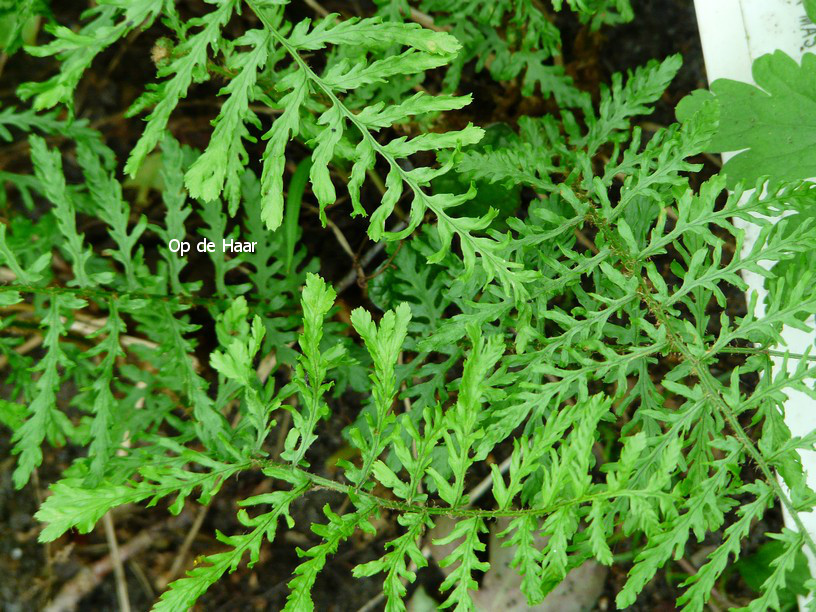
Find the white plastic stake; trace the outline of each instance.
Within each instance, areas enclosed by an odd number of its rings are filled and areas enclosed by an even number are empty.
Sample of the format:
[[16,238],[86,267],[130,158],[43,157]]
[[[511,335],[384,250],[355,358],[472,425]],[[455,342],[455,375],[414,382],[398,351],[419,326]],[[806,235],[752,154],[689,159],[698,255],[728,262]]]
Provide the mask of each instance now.
[[[816,51],[816,26],[808,18],[800,0],[694,0],[709,82],[722,77],[745,82],[753,82],[751,68],[753,61],[763,55],[780,49],[798,61],[806,51]],[[794,436],[803,436],[816,429],[816,401],[798,391],[787,390],[788,400],[785,404],[785,421]],[[785,327],[782,333],[788,351],[802,353],[816,341],[816,335]],[[757,292],[759,298],[756,309],[757,315],[762,316],[765,312],[764,300],[767,294],[761,276],[754,273],[743,274],[748,287],[748,293]],[[816,489],[816,452],[800,451],[809,486]],[[747,232],[743,249],[744,254],[752,249],[758,233],[757,225],[738,220],[734,223]],[[800,517],[811,535],[816,539],[816,513],[800,513]],[[816,575],[816,559],[805,549],[812,575]],[[782,368],[781,359],[774,357],[774,375]],[[785,522],[788,527],[795,528],[790,516],[783,509]],[[807,600],[800,598],[800,608]],[[795,366],[794,362],[787,367],[792,370]],[[724,161],[731,156],[724,154]]]

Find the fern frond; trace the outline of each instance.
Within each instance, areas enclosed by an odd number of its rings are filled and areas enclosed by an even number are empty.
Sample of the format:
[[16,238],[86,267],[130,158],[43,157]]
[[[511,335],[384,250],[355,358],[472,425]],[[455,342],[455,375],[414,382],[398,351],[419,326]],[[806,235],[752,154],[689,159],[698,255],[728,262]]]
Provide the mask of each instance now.
[[84,236],[77,232],[76,225],[75,206],[67,189],[62,168],[61,156],[58,150],[49,150],[41,137],[32,135],[29,140],[31,146],[32,160],[36,174],[42,185],[46,195],[54,206],[53,212],[60,230],[66,241],[65,248],[72,262],[76,279],[68,283],[88,288],[97,284],[98,276],[89,274],[86,268],[92,254],[90,249],[84,246]]
[[[563,45],[552,10],[570,11],[589,29],[631,17],[628,0],[420,0],[377,0],[378,17],[299,19],[300,8],[281,0],[205,1],[187,21],[165,0],[99,0],[74,31],[49,25],[53,37],[31,51],[61,64],[55,77],[20,88],[34,108],[0,108],[0,141],[29,138],[33,172],[2,171],[0,242],[0,369],[5,376],[0,423],[11,430],[15,486],[22,487],[47,456],[43,444],[71,443],[74,459],[40,507],[41,541],[53,541],[74,528],[86,533],[109,511],[123,504],[162,505],[177,515],[190,500],[207,506],[235,475],[264,479],[269,492],[237,501],[237,525],[161,597],[159,610],[187,609],[228,573],[257,562],[283,518],[290,529],[308,492],[320,488],[336,498],[312,530],[316,535],[288,582],[287,610],[314,609],[320,575],[339,550],[386,523],[382,549],[352,570],[356,578],[381,575],[386,610],[401,610],[433,547],[446,546],[443,606],[473,610],[472,594],[486,570],[484,534],[497,519],[490,546],[506,546],[529,606],[536,606],[575,568],[592,559],[607,566],[632,558],[617,605],[632,606],[654,576],[703,541],[720,540],[696,575],[686,579],[678,604],[700,611],[772,507],[780,507],[796,529],[775,535],[777,555],[753,609],[776,608],[792,590],[801,548],[816,555],[816,544],[800,516],[816,505],[799,452],[816,450],[816,433],[794,438],[785,421],[785,402],[794,392],[815,396],[816,359],[808,348],[780,348],[786,327],[814,333],[814,183],[769,180],[729,193],[725,176],[691,181],[718,123],[718,103],[696,95],[674,124],[652,132],[633,126],[635,116],[650,112],[681,65],[676,56],[612,78],[597,109],[556,57]],[[159,78],[127,113],[148,115],[125,169],[133,178],[121,183],[113,149],[70,109],[77,83],[95,57],[124,36],[161,20],[178,41],[160,38],[152,55]],[[482,71],[513,101],[517,92],[561,111],[482,129],[470,124],[469,95],[454,95],[462,77]],[[211,136],[203,153],[182,145],[167,132],[182,100],[214,76],[220,80]],[[350,245],[365,237],[388,243],[353,261],[362,289],[339,296],[329,283],[344,271],[316,260],[332,248],[314,241],[311,213]],[[746,313],[730,304],[752,273],[767,280],[768,299],[748,296]],[[6,53],[20,46],[19,24],[0,6],[0,20],[12,30]],[[452,531],[430,543],[426,534],[439,517],[452,517]],[[181,254],[172,245],[204,240],[217,248]],[[222,252],[228,239],[253,242],[253,252]],[[18,0],[21,20],[45,7]],[[68,118],[37,110],[68,104]],[[370,219],[337,223],[344,201],[351,216]],[[277,434],[273,417],[281,408],[290,413]],[[319,444],[327,418],[338,434]],[[386,231],[396,214],[400,231]]]
[[226,551],[205,556],[197,567],[188,572],[187,576],[170,584],[168,589],[163,594],[152,610],[170,612],[190,608],[206,590],[227,572],[235,571],[246,553],[249,553],[249,566],[253,565],[260,559],[260,548],[264,541],[272,542],[275,537],[278,523],[281,518],[285,519],[290,528],[293,524],[289,509],[291,503],[303,495],[307,481],[294,482],[290,491],[279,491],[247,498],[239,504],[244,508],[251,506],[266,505],[272,506],[272,510],[251,518],[244,509],[240,510],[238,516],[240,522],[251,530],[241,535],[227,536],[219,532],[216,534],[219,541],[230,547]]
[[38,113],[32,109],[19,110],[13,106],[0,109],[0,139],[10,143],[14,140],[11,128],[25,132],[36,132],[49,136],[61,136],[69,138],[97,152],[102,157],[105,167],[109,169],[115,164],[113,152],[104,145],[101,135],[97,130],[91,128],[87,119],[76,119],[66,120],[60,119],[57,112]]
[[347,477],[358,487],[363,486],[368,478],[375,459],[383,452],[396,419],[391,410],[397,391],[395,367],[405,339],[411,318],[410,306],[404,302],[393,311],[386,311],[378,327],[373,321],[369,312],[363,309],[355,309],[351,316],[352,325],[362,338],[374,364],[375,372],[371,375],[373,407],[374,414],[366,413],[366,422],[368,426],[367,438],[359,429],[353,435],[354,444],[361,450],[363,461],[361,469],[350,467],[347,471]]
[[724,512],[737,503],[722,494],[728,489],[730,481],[729,472],[740,452],[738,443],[733,437],[725,441],[727,454],[721,459],[714,462],[714,472],[705,480],[694,487],[685,505],[685,512],[672,522],[670,526],[650,538],[648,545],[637,555],[626,584],[616,597],[616,605],[624,607],[634,600],[634,594],[640,591],[656,572],[670,557],[680,555],[692,531],[701,539],[706,530],[718,528],[724,520]]
[[96,486],[104,476],[108,460],[115,449],[117,441],[115,435],[116,429],[115,425],[118,413],[118,403],[113,391],[113,382],[116,360],[125,354],[120,345],[120,335],[127,329],[120,317],[117,305],[113,299],[107,303],[108,313],[106,324],[94,335],[104,335],[102,341],[81,356],[85,359],[91,359],[98,355],[105,354],[99,365],[98,374],[89,391],[88,404],[94,414],[90,430],[92,440],[89,446],[88,456],[91,460],[90,465],[89,486]]
[[56,56],[61,61],[59,73],[42,83],[25,83],[18,88],[18,95],[25,100],[32,98],[36,110],[48,109],[58,104],[64,104],[73,110],[74,90],[86,70],[98,54],[137,27],[150,25],[160,13],[165,3],[161,0],[141,0],[137,2],[124,2],[120,0],[104,0],[86,14],[94,18],[77,32],[61,25],[48,25],[47,30],[56,38],[48,44],[29,47],[27,52],[40,57]]
[[[186,96],[189,88],[193,81],[201,78],[201,73],[206,67],[209,50],[218,51],[221,31],[238,7],[237,0],[212,0],[208,3],[215,5],[215,9],[202,17],[191,20],[186,26],[190,28],[197,27],[201,29],[188,37],[175,50],[175,58],[166,66],[159,69],[159,77],[169,76],[169,78],[153,88],[135,101],[126,114],[132,117],[150,105],[155,105],[147,118],[145,128],[139,140],[131,152],[125,167],[125,172],[133,177],[147,156],[164,137],[170,116],[180,100]],[[162,0],[154,0],[157,11],[164,4]]]
[[777,534],[768,534],[769,537],[784,544],[782,554],[771,562],[772,573],[762,585],[762,596],[750,602],[746,609],[751,612],[758,612],[772,609],[776,610],[780,609],[780,593],[787,585],[787,575],[793,568],[798,556],[801,552],[804,544],[804,537],[802,533],[784,527],[782,532]]
[[259,381],[252,367],[253,360],[262,346],[265,330],[259,316],[254,316],[250,325],[246,321],[248,307],[244,297],[239,297],[222,317],[221,322],[225,327],[224,334],[229,340],[225,352],[217,351],[212,353],[210,362],[213,368],[229,379],[236,381],[243,387],[248,419],[250,424],[255,431],[254,448],[255,452],[260,451],[264,441],[275,422],[269,422],[268,414],[276,407],[276,403],[265,407]]
[[42,462],[41,443],[47,438],[51,443],[64,442],[65,435],[74,428],[65,414],[56,406],[56,395],[62,379],[59,368],[71,366],[70,361],[61,347],[60,339],[67,331],[62,317],[69,311],[84,307],[86,303],[82,300],[68,296],[54,296],[49,305],[47,313],[42,322],[44,333],[43,345],[46,351],[45,357],[33,368],[33,373],[41,372],[33,386],[33,396],[27,411],[27,419],[15,432],[12,438],[13,445],[12,454],[20,455],[13,476],[14,486],[19,490],[27,483],[32,473]]
[[45,253],[38,258],[34,264],[27,269],[23,268],[20,262],[8,243],[6,237],[7,226],[4,224],[0,224],[0,255],[5,264],[9,267],[16,278],[16,280],[25,285],[32,286],[39,284],[44,278],[43,273],[50,263],[51,259],[50,253]]
[[480,408],[485,394],[497,399],[502,397],[503,392],[493,387],[495,381],[491,375],[504,350],[497,337],[491,337],[485,341],[480,332],[474,328],[471,332],[473,347],[465,361],[456,405],[445,414],[445,429],[442,434],[447,446],[448,464],[454,478],[453,485],[434,467],[428,468],[428,472],[439,490],[440,497],[452,507],[459,506],[463,499],[466,472],[475,460],[472,454],[472,448],[475,442],[485,434],[476,426],[480,419]]
[[217,294],[228,297],[250,288],[245,285],[237,285],[228,287],[226,281],[226,275],[240,265],[240,260],[233,258],[228,259],[223,248],[224,242],[228,240],[240,241],[238,234],[239,228],[234,228],[231,232],[227,233],[227,216],[222,210],[222,203],[218,200],[213,200],[208,202],[204,202],[200,209],[200,214],[203,221],[207,223],[207,227],[199,230],[199,234],[215,245],[208,255],[213,264],[214,270],[214,279]]
[[386,543],[385,548],[392,549],[379,559],[356,566],[353,571],[355,577],[366,577],[381,573],[385,574],[383,588],[386,598],[385,611],[390,612],[401,612],[406,609],[404,598],[407,592],[403,580],[413,584],[416,578],[416,573],[408,567],[408,560],[418,568],[426,567],[428,562],[417,544],[422,535],[425,531],[433,528],[433,523],[427,515],[419,513],[406,513],[398,517],[399,524],[406,528],[405,532],[393,541]]
[[[40,542],[53,541],[71,528],[77,528],[84,533],[89,532],[100,518],[109,510],[120,505],[148,500],[150,506],[167,497],[176,496],[169,509],[175,514],[180,513],[186,500],[196,489],[200,489],[199,502],[206,505],[219,490],[225,479],[252,466],[249,460],[233,463],[218,461],[205,454],[184,446],[171,438],[159,438],[154,445],[134,450],[130,458],[117,457],[116,461],[123,465],[132,460],[140,479],[120,483],[104,479],[96,487],[89,487],[85,479],[78,477],[65,478],[51,487],[52,494],[41,506],[36,516],[47,525],[40,535]],[[205,470],[195,471],[189,468],[190,463]]]
[[227,423],[223,416],[214,408],[212,400],[207,393],[208,383],[196,372],[190,356],[193,351],[193,345],[184,335],[195,330],[195,326],[177,317],[170,305],[164,304],[159,313],[159,320],[165,334],[162,339],[163,348],[174,355],[173,363],[176,369],[175,374],[191,404],[201,438],[209,445],[218,449],[218,438],[227,431]]
[[[480,219],[455,218],[448,211],[471,199],[476,193],[472,191],[462,195],[442,194],[428,195],[424,190],[431,180],[447,172],[449,165],[436,170],[428,168],[404,169],[402,160],[421,151],[452,149],[478,142],[484,132],[472,125],[458,132],[427,134],[412,139],[400,138],[383,145],[375,139],[374,132],[412,115],[460,108],[468,102],[468,98],[442,97],[430,99],[421,93],[392,108],[377,104],[356,114],[339,98],[346,89],[414,70],[417,66],[413,60],[421,61],[422,69],[442,65],[459,46],[448,34],[423,30],[417,25],[388,24],[388,29],[404,32],[395,39],[413,48],[399,56],[402,60],[377,60],[367,68],[359,64],[339,65],[320,76],[304,60],[299,51],[333,42],[334,31],[325,20],[309,35],[307,23],[287,38],[259,6],[250,1],[251,6],[275,40],[295,62],[296,69],[285,77],[278,87],[288,93],[280,100],[285,109],[266,136],[269,140],[265,154],[262,187],[264,200],[263,215],[271,230],[279,227],[283,217],[282,174],[285,147],[290,138],[298,134],[300,109],[313,88],[326,96],[331,104],[318,120],[318,125],[326,125],[315,138],[316,145],[310,177],[321,211],[335,200],[336,194],[327,166],[348,125],[355,127],[361,136],[355,150],[349,186],[349,192],[357,214],[365,212],[359,203],[359,190],[367,171],[373,167],[377,154],[387,162],[389,171],[385,181],[386,189],[381,205],[372,213],[369,234],[373,240],[403,238],[419,226],[426,211],[432,211],[437,217],[442,244],[437,260],[444,255],[454,234],[459,236],[467,271],[473,271],[476,257],[480,257],[490,280],[495,277],[521,299],[526,293],[522,283],[531,275],[503,257],[501,243],[474,233],[487,228],[494,213]],[[385,221],[392,213],[403,191],[403,184],[408,186],[413,196],[408,227],[392,235],[384,232]],[[354,29],[356,22],[346,24],[338,33],[345,36]],[[360,27],[364,29],[374,26],[377,20],[362,20]]]
[[585,148],[589,156],[593,155],[601,144],[613,140],[615,132],[628,129],[630,116],[648,113],[651,105],[661,96],[682,65],[682,58],[678,55],[667,57],[663,62],[653,61],[631,73],[625,84],[620,74],[613,75],[611,88],[602,91],[599,113],[597,117],[590,117],[588,121],[589,129],[585,137],[578,141],[578,146]]
[[307,559],[294,570],[294,577],[288,584],[290,590],[284,610],[291,612],[311,612],[314,608],[311,592],[317,576],[326,564],[328,557],[336,552],[341,542],[348,539],[358,529],[371,533],[375,532],[368,520],[378,506],[367,499],[360,503],[355,511],[341,516],[334,514],[328,504],[322,508],[329,523],[312,525],[312,529],[321,539],[320,543],[306,550],[297,549],[298,555]]
[[49,4],[43,0],[18,0],[7,2],[0,6],[0,17],[3,21],[5,28],[3,44],[3,52],[10,56],[16,53],[25,44],[25,35],[38,20],[42,16],[48,16],[50,12]]
[[127,291],[135,292],[140,288],[136,276],[137,268],[142,257],[142,249],[138,247],[139,240],[147,228],[147,218],[141,214],[132,229],[128,230],[130,222],[130,205],[123,199],[121,185],[112,174],[106,171],[98,154],[84,142],[79,142],[77,149],[78,160],[88,184],[88,188],[95,207],[95,213],[107,224],[109,233],[118,248],[111,251],[111,256],[122,265],[125,275]]
[[439,563],[442,568],[458,563],[439,588],[443,591],[452,590],[440,607],[447,608],[454,606],[457,611],[473,610],[474,606],[469,591],[478,590],[478,585],[473,576],[473,571],[488,571],[490,563],[477,560],[476,552],[485,551],[485,545],[480,539],[480,534],[488,531],[481,517],[473,517],[457,521],[450,534],[434,541],[434,545],[445,545],[461,539],[457,547]]
[[185,183],[191,196],[206,201],[215,201],[224,190],[225,198],[229,203],[230,216],[236,215],[241,196],[241,179],[248,156],[242,140],[254,141],[246,125],[260,126],[260,121],[256,113],[249,107],[251,102],[259,96],[256,87],[258,72],[264,68],[271,50],[271,34],[256,29],[247,32],[235,41],[234,46],[250,46],[252,51],[231,55],[227,70],[240,68],[238,74],[218,94],[229,96],[214,121],[215,128],[207,148],[185,174]]
[[715,551],[708,555],[708,561],[692,576],[684,582],[684,586],[690,586],[678,600],[678,605],[683,605],[692,610],[702,610],[707,602],[718,578],[726,568],[732,555],[735,560],[741,554],[742,540],[748,536],[752,522],[758,519],[764,512],[772,500],[773,492],[763,482],[755,482],[745,485],[744,489],[755,497],[750,503],[743,504],[738,510],[738,520],[728,527],[724,534],[725,540]]
[[314,274],[308,274],[302,296],[303,322],[303,333],[297,339],[303,353],[298,359],[299,363],[295,371],[293,383],[302,398],[303,412],[292,409],[293,426],[285,440],[285,450],[281,453],[281,457],[296,466],[301,464],[309,447],[317,438],[314,431],[318,421],[330,412],[322,396],[331,388],[332,383],[325,381],[328,370],[338,364],[345,352],[343,345],[336,345],[327,351],[321,353],[320,344],[323,334],[323,320],[334,304],[336,294],[334,290],[326,285],[322,278]]
[[190,294],[195,286],[182,283],[180,276],[187,260],[170,251],[169,245],[171,240],[184,240],[186,235],[185,221],[192,212],[192,208],[186,201],[186,196],[183,183],[183,172],[187,166],[184,150],[178,142],[172,138],[166,137],[162,143],[162,163],[160,175],[164,186],[162,193],[162,199],[167,211],[164,227],[155,227],[154,230],[163,241],[165,245],[158,249],[168,266],[167,274],[171,292],[176,295]]

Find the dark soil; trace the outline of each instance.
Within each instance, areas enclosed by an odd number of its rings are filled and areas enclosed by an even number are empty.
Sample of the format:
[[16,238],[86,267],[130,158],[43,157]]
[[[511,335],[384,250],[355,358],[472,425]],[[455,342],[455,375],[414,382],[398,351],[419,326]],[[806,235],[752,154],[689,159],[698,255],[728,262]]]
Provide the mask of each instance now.
[[[0,605],[8,612],[41,609],[77,572],[109,554],[102,526],[88,535],[69,534],[47,547],[37,544],[38,524],[32,516],[46,490],[73,458],[70,449],[47,449],[37,480],[21,491],[15,491],[10,481],[14,464],[6,431],[0,431],[0,542]],[[635,3],[636,20],[627,25],[592,33],[572,22],[562,24],[565,35],[564,62],[580,82],[594,90],[611,75],[678,52],[686,59],[682,71],[643,128],[647,131],[673,121],[675,103],[692,90],[707,85],[692,0],[641,0]],[[309,530],[310,523],[323,522],[321,509],[327,502],[336,511],[344,500],[330,492],[314,491],[292,507],[296,528],[282,531],[276,543],[264,545],[259,563],[250,571],[245,565],[212,587],[197,606],[203,610],[279,610],[284,604],[291,572],[299,562],[295,547],[306,548],[318,540]],[[162,29],[154,28],[105,53],[81,83],[77,104],[79,115],[90,119],[104,134],[122,160],[138,138],[141,122],[137,119],[124,120],[121,113],[155,75],[149,52]],[[171,519],[165,508],[127,508],[115,515],[118,540],[121,546],[150,528],[153,543],[125,564],[133,610],[147,610],[157,596],[157,581],[167,573],[200,507],[190,503],[179,519]],[[376,537],[358,536],[343,545],[319,578],[314,593],[317,610],[357,610],[379,592],[381,579],[352,580],[351,568],[381,554],[383,543],[395,533],[394,522],[387,516],[380,521]],[[227,534],[241,532],[235,501],[263,490],[269,484],[259,475],[246,475],[228,482],[209,510],[190,551],[190,559],[222,548],[213,535],[217,529]],[[183,103],[184,112],[176,113],[169,127],[183,143],[204,147],[216,108],[201,102],[212,98],[220,83],[199,86],[194,97]],[[311,253],[321,258],[323,274],[333,281],[344,277],[351,264],[311,216],[305,223],[305,241]],[[633,610],[653,611],[674,609],[679,584],[688,574],[674,563],[652,581]],[[20,82],[45,78],[54,67],[47,61],[16,57],[6,65],[0,85],[0,103],[13,104],[13,91]],[[352,421],[353,409],[338,403],[332,425],[324,424],[311,457],[316,471],[328,474],[325,461],[345,445],[338,426]],[[111,573],[80,603],[83,610],[115,610],[117,601],[113,577]],[[334,217],[355,250],[365,246],[364,225],[351,220],[341,204]],[[615,595],[625,580],[626,564],[613,567],[597,609],[613,609]],[[26,168],[26,145],[0,146],[0,166],[12,171]],[[62,23],[73,23],[86,3],[53,2]],[[744,599],[746,587],[733,577],[722,596],[737,604]],[[756,534],[780,529],[781,517],[772,511],[755,529]],[[434,568],[420,573],[418,581],[433,592],[440,579]],[[350,303],[366,303],[365,293],[354,284],[342,298]],[[701,561],[700,551],[714,542],[689,547],[686,558]],[[744,310],[743,295],[736,290],[730,297],[735,310]],[[323,2],[327,8],[354,12],[346,2]],[[702,159],[703,177],[717,171],[710,160]],[[474,107],[491,102],[477,97]]]

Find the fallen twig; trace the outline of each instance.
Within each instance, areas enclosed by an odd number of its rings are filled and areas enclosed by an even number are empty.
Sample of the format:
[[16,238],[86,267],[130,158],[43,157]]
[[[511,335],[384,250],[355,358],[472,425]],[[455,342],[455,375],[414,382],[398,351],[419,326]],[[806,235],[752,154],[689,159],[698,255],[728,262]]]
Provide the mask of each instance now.
[[110,552],[110,556],[113,567],[116,583],[117,598],[121,612],[130,612],[131,608],[122,560],[116,536],[112,517],[109,511],[103,517],[103,522],[107,541]]
[[441,27],[436,25],[433,17],[414,8],[410,8],[410,19],[426,28],[439,32],[452,30],[451,26],[447,26]]
[[160,591],[164,591],[168,584],[177,578],[183,569],[191,547],[203,524],[203,522],[209,510],[210,506],[202,506],[195,519],[193,524],[187,534],[170,569],[156,581],[156,585]]
[[304,0],[304,3],[311,8],[316,12],[323,17],[329,16],[330,12],[321,5],[315,0]]
[[[114,568],[114,560],[110,554],[82,570],[62,587],[50,604],[45,608],[45,612],[70,612],[76,609],[80,601],[97,587]],[[161,529],[171,529],[180,525],[185,520],[180,516],[171,518],[163,524],[143,531],[119,548],[119,559],[123,562],[148,548],[155,540],[155,532]]]
[[[356,267],[349,272],[336,286],[336,291],[338,295],[343,292],[356,282],[358,275],[357,268],[361,268],[367,265],[385,248],[386,242],[381,241],[377,243],[361,257]],[[391,233],[400,231],[406,227],[406,222],[400,221],[391,229]]]

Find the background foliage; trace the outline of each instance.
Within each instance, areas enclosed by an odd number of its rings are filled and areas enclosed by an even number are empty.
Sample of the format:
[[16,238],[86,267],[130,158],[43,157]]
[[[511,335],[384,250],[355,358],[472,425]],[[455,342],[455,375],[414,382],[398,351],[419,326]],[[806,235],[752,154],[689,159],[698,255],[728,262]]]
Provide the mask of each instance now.
[[[721,143],[729,118],[726,88],[686,103],[678,122],[646,131],[637,122],[651,113],[682,65],[679,55],[655,59],[591,92],[563,65],[561,24],[591,34],[634,17],[627,0],[377,1],[365,15],[306,13],[300,4],[276,0],[184,2],[103,0],[84,13],[77,29],[62,25],[46,3],[19,1],[3,5],[5,59],[51,58],[54,72],[17,86],[18,103],[0,108],[0,136],[30,159],[18,171],[5,171],[0,246],[4,381],[0,420],[11,433],[14,487],[30,486],[54,446],[72,448],[71,460],[37,511],[42,543],[89,531],[113,510],[130,504],[159,505],[175,515],[196,504],[208,507],[241,479],[257,478],[253,492],[237,496],[236,522],[155,602],[155,609],[185,610],[243,563],[258,564],[268,543],[309,526],[288,583],[285,610],[312,610],[319,576],[347,543],[361,537],[377,542],[376,555],[352,568],[353,576],[379,581],[386,610],[402,610],[431,558],[445,571],[438,585],[439,606],[469,610],[493,568],[485,547],[507,547],[527,605],[538,605],[571,571],[591,560],[626,572],[614,603],[632,607],[656,574],[700,543],[709,549],[682,579],[677,604],[701,610],[726,587],[734,560],[757,594],[749,609],[780,608],[815,585],[802,571],[801,550],[816,550],[797,516],[815,505],[796,451],[814,448],[815,437],[793,438],[780,413],[788,391],[812,394],[813,358],[775,348],[783,324],[808,329],[816,308],[812,268],[799,262],[816,247],[813,220],[814,187],[800,176],[744,177],[729,168],[700,182],[700,155]],[[99,58],[151,33],[155,76],[123,112],[129,123],[144,119],[137,137],[118,152],[81,113],[81,89]],[[520,109],[508,122],[481,125],[469,80],[514,89]],[[210,133],[185,140],[173,128],[194,90],[215,104]],[[728,303],[745,288],[743,272],[764,274],[775,288],[760,318]],[[782,507],[799,529],[767,533],[759,553],[751,539],[767,516]],[[215,242],[215,251],[182,257],[167,247],[172,240]],[[762,227],[756,245],[747,252],[733,218],[750,219]],[[342,249],[354,259],[350,281],[326,282]],[[254,252],[223,253],[224,239],[255,242]],[[305,519],[299,509],[331,491],[321,514]],[[352,249],[340,223],[371,249],[368,261]],[[309,244],[336,240],[321,264]],[[337,297],[357,280],[361,288],[351,304]],[[760,553],[768,560],[760,580],[750,568]],[[777,229],[767,219],[790,215]],[[786,366],[772,376],[773,359]]]

